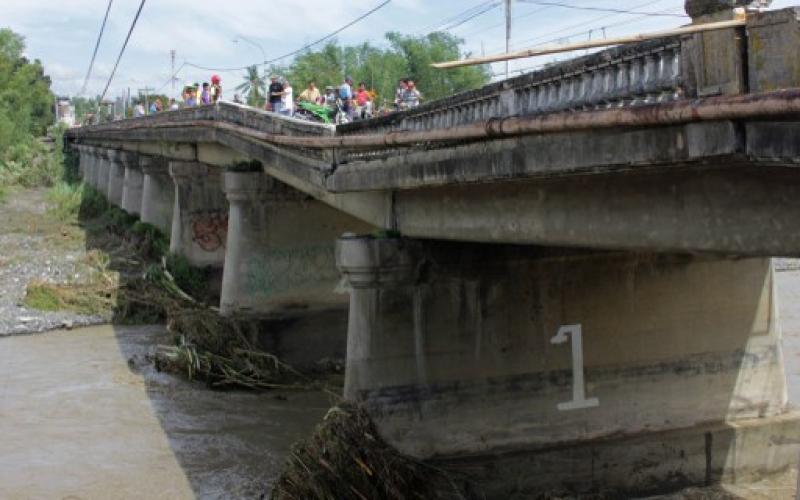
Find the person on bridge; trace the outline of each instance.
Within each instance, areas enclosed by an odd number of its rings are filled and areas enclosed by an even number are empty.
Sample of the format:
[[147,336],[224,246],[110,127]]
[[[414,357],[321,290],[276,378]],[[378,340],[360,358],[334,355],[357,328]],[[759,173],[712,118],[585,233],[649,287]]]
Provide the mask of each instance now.
[[268,90],[269,94],[268,105],[269,105],[268,110],[272,111],[280,114],[283,94],[283,84],[279,82],[278,76],[273,74],[270,78],[271,82]]
[[294,109],[293,90],[290,83],[288,79],[284,79],[283,84],[284,89],[281,97],[281,113],[288,116],[293,116]]
[[404,99],[405,94],[408,87],[406,79],[400,79],[398,82],[398,86],[395,93],[394,105],[397,110],[403,109]]
[[204,82],[202,86],[202,91],[200,96],[201,104],[206,105],[211,104],[211,96],[210,87],[208,82]]
[[361,119],[365,119],[372,116],[372,99],[370,93],[366,88],[365,82],[360,82],[357,90],[355,94],[356,112],[357,117]]
[[353,118],[353,79],[348,76],[344,80],[341,87],[339,87],[339,97],[342,101],[342,108],[347,115],[347,116],[351,121]]
[[211,97],[213,103],[217,103],[221,99],[222,93],[221,80],[219,76],[215,74],[211,78]]
[[170,98],[169,103],[169,110],[172,111],[180,109],[180,107],[179,105],[174,98]]
[[313,80],[308,83],[308,87],[301,92],[298,97],[298,101],[306,102],[310,102],[316,104],[322,104],[321,100],[321,96],[319,91],[316,86]]
[[419,106],[421,98],[421,93],[416,89],[414,81],[409,79],[407,83],[407,88],[404,94],[403,99],[404,109],[416,108],[415,107]]

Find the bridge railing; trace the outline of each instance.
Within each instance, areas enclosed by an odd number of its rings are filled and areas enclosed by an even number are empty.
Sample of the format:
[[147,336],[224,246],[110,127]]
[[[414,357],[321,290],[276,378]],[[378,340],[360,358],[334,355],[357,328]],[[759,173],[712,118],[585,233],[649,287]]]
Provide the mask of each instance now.
[[336,127],[292,118],[234,103],[222,102],[216,104],[163,112],[138,118],[131,118],[82,127],[83,131],[90,132],[96,130],[111,130],[128,128],[132,126],[152,126],[164,123],[176,124],[203,121],[223,120],[227,123],[243,126],[253,130],[276,134],[294,136],[306,136],[310,135],[327,136],[334,135]]
[[340,134],[378,133],[402,130],[418,131],[456,126],[496,117],[539,114],[568,110],[589,110],[673,101],[687,94],[682,76],[681,41],[677,36],[609,49],[560,63],[551,64],[544,69],[468,92],[422,105],[415,109],[369,120],[339,126],[336,131]]

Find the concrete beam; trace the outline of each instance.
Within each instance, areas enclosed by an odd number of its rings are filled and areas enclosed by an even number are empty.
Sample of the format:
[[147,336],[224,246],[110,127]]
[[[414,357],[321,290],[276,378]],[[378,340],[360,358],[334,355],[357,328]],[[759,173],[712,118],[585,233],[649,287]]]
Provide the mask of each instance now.
[[702,251],[754,255],[800,255],[800,236],[789,230],[800,217],[800,191],[794,170],[781,167],[766,168],[719,166],[713,169],[679,169],[648,173],[561,178],[523,183],[478,184],[396,192],[394,200],[396,227],[402,234],[421,238],[616,249],[692,252]]

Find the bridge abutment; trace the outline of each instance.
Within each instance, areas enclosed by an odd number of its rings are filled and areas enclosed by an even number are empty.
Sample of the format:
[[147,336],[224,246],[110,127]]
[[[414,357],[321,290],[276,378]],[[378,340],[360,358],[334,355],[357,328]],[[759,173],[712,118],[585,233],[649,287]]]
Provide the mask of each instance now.
[[163,158],[151,156],[140,156],[139,163],[143,178],[142,190],[141,209],[140,217],[142,222],[155,226],[166,235],[171,235],[172,219],[174,205],[175,187],[169,174],[167,161]]
[[796,421],[785,415],[786,391],[771,262],[768,258],[733,259],[695,256],[562,252],[538,248],[412,240],[342,237],[337,244],[337,263],[351,285],[345,397],[365,403],[386,440],[412,456],[477,463],[490,456],[479,469],[494,498],[504,498],[522,477],[522,490],[548,487],[588,490],[600,477],[602,486],[636,492],[662,487],[677,476],[687,485],[706,481],[712,460],[714,475],[778,471],[796,457],[797,445],[759,445],[737,456],[743,441],[797,432]]
[[224,262],[228,220],[228,205],[221,187],[221,173],[219,169],[202,163],[178,161],[169,161],[169,173],[173,180],[175,188],[170,243],[170,252],[184,256],[193,266],[222,268]]

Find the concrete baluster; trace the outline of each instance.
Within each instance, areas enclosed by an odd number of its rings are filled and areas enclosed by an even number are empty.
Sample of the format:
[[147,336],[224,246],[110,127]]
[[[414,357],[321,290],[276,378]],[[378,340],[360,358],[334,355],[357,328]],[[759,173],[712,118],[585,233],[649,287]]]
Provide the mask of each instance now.
[[642,57],[637,57],[631,60],[630,65],[629,80],[630,84],[631,106],[641,105],[644,101],[644,99],[643,65],[644,61]]
[[656,102],[659,89],[658,78],[658,71],[656,57],[652,54],[646,54],[645,59],[643,73],[643,81],[645,96],[644,102],[647,104],[652,104]]
[[616,70],[614,90],[613,94],[618,107],[624,107],[630,100],[630,65],[629,61],[621,61],[616,66]]

